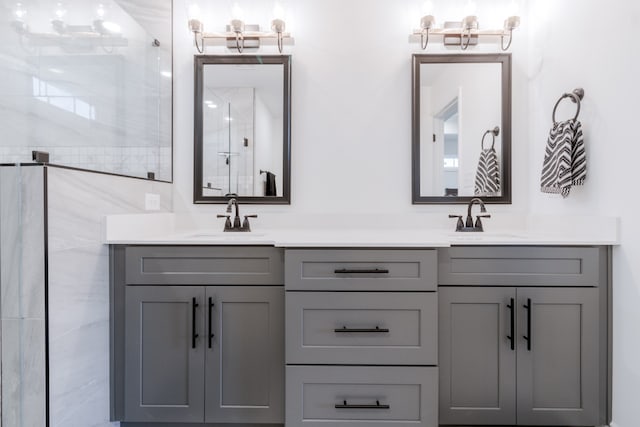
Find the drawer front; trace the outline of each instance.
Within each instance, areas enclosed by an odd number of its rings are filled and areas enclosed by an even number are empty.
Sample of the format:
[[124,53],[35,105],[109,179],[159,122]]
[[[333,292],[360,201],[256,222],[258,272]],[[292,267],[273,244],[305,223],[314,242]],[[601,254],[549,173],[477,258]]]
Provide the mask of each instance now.
[[198,285],[283,285],[283,250],[271,247],[187,246],[127,246],[125,250],[125,280],[127,284],[143,285],[147,284]]
[[351,250],[313,250],[286,250],[285,255],[285,282],[288,290],[313,290],[324,291],[331,290],[386,291],[390,290],[405,291],[422,291],[435,290],[437,281],[437,250],[369,250],[365,249]]
[[437,292],[413,293],[385,293],[363,292],[354,293],[336,292],[286,292],[286,363],[315,364],[382,364],[405,365],[437,365]]
[[455,247],[439,249],[438,281],[440,285],[526,286],[575,286],[596,287],[602,280],[600,276],[602,272],[606,272],[606,249],[598,247],[478,247]]
[[287,427],[322,427],[382,426],[437,426],[437,367],[361,367],[309,366],[287,366],[287,388],[286,423]]

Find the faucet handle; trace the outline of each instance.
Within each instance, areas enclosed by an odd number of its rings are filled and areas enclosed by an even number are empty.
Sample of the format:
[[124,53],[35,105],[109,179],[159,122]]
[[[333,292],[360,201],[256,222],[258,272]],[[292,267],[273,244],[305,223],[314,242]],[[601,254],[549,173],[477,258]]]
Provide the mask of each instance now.
[[476,218],[475,227],[481,229],[479,230],[484,231],[483,228],[482,221],[481,223],[481,218],[491,218],[491,215],[489,214],[485,214],[481,215],[477,215]]
[[218,213],[217,218],[226,218],[226,219],[223,232],[224,231],[228,231],[232,228],[230,219],[230,215],[219,214]]
[[244,215],[244,220],[242,225],[242,229],[244,229],[244,231],[251,231],[250,228],[250,226],[248,218],[256,218],[259,216],[256,214],[252,214],[248,215]]
[[456,231],[461,231],[464,226],[463,220],[462,219],[462,215],[459,215],[449,214],[449,218],[457,218]]

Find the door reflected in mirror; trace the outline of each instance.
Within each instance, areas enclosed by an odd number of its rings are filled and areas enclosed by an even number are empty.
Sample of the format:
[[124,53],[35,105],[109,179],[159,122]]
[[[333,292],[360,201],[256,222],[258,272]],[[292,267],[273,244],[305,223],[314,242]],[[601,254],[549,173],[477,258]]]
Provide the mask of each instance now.
[[222,203],[232,196],[249,203],[289,203],[290,113],[289,56],[231,56],[204,55],[196,57],[195,136],[194,203]]
[[511,197],[510,182],[510,89],[510,54],[488,55],[460,55],[414,55],[413,86],[413,203],[467,203],[472,197],[481,197],[489,203],[510,203]]

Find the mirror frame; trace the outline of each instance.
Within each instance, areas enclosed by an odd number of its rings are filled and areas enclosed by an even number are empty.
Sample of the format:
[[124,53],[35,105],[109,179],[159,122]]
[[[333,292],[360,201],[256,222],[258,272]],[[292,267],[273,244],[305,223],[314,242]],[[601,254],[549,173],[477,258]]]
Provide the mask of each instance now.
[[291,149],[291,55],[194,55],[194,186],[193,190],[194,204],[220,204],[225,203],[229,200],[229,196],[203,196],[203,110],[204,66],[210,64],[222,65],[263,64],[283,64],[283,70],[283,149],[282,196],[236,196],[239,202],[251,204],[290,204]]
[[501,151],[502,171],[501,175],[502,191],[501,196],[490,196],[482,197],[483,203],[502,204],[511,204],[511,125],[512,77],[511,54],[414,54],[412,72],[412,204],[467,204],[474,196],[420,196],[420,179],[421,175],[420,162],[420,68],[421,64],[439,63],[501,63],[502,114],[501,133]]

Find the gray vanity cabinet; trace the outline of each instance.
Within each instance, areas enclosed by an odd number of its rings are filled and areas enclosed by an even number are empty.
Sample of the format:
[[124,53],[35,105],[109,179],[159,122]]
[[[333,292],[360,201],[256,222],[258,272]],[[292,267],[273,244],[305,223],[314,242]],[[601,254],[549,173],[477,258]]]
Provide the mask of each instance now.
[[205,421],[211,423],[282,423],[284,418],[284,287],[260,286],[250,287],[218,286],[207,288],[206,308],[211,314],[207,316],[213,334],[210,345],[208,337],[202,337],[206,348],[205,367],[206,398],[205,403]]
[[127,323],[125,331],[125,412],[127,421],[140,421],[203,422],[205,383],[203,372],[205,356],[205,348],[201,345],[192,345],[192,338],[195,331],[203,331],[203,317],[193,305],[195,300],[200,305],[204,300],[204,288],[187,286],[157,286],[145,287],[126,287],[125,315]]
[[287,363],[286,390],[286,427],[396,427],[413,426],[434,427],[438,426],[437,409],[438,379],[437,324],[438,299],[436,281],[437,252],[432,249],[413,249],[409,250],[356,248],[352,249],[287,249],[285,254],[286,356]]
[[[607,306],[607,256],[604,248],[502,248],[454,247],[440,250],[439,295],[439,420],[442,425],[515,425],[593,426],[606,424],[607,366],[606,338]],[[466,286],[455,286],[458,281]]]
[[515,349],[511,350],[508,339],[510,318],[507,306],[514,297],[514,288],[494,288],[444,287],[439,290],[439,334],[440,404],[439,419],[441,424],[516,424],[516,364]]
[[126,426],[172,423],[203,425],[239,425],[280,424],[284,423],[284,292],[282,272],[282,251],[274,248],[176,247],[119,247],[112,248],[111,382],[112,421],[125,421]]

